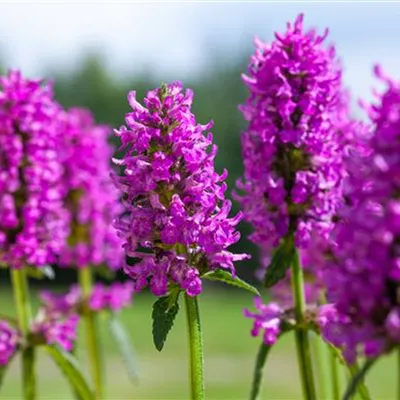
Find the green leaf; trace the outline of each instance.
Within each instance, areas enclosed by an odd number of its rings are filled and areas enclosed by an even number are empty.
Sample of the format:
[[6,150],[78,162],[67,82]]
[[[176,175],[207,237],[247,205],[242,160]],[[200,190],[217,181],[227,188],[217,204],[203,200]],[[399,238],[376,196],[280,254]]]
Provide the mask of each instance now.
[[238,277],[234,278],[231,273],[225,270],[220,269],[216,270],[210,271],[203,275],[202,277],[209,280],[214,281],[220,281],[229,285],[237,287],[248,291],[257,296],[261,296],[260,295],[259,291],[253,286]]
[[272,347],[267,345],[262,342],[260,346],[258,351],[254,370],[253,375],[253,379],[250,397],[251,400],[257,400],[259,395],[263,374],[263,370],[270,351]]
[[[263,376],[264,368],[272,346],[267,345],[262,342],[259,348],[254,369],[252,385],[251,389],[250,400],[255,400],[259,399],[259,395]],[[286,333],[294,329],[293,325],[286,325],[281,327],[281,332],[278,340]]]
[[[354,375],[349,383],[345,393],[342,400],[350,400],[358,389],[360,385],[364,385],[364,379],[370,369],[374,364],[377,360],[377,358],[371,358],[367,359],[363,366],[359,369],[356,370]],[[365,394],[365,395],[368,400],[370,399],[368,391]],[[361,397],[364,399],[365,397]]]
[[35,267],[29,267],[25,268],[28,277],[36,279],[42,279],[46,278],[52,280],[56,279],[55,278],[55,274],[54,270],[50,265],[48,265],[39,268]]
[[[325,340],[323,341],[327,346],[329,350],[339,363],[346,368],[348,376],[350,380],[354,378],[359,372],[359,367],[357,362],[351,365],[347,363],[342,354],[342,351],[331,343]],[[359,397],[363,400],[370,400],[370,396],[369,391],[362,378],[361,380],[358,380],[357,386],[357,390]],[[320,336],[320,331],[319,327],[314,324],[309,324],[308,327],[311,331]]]
[[152,317],[153,321],[153,328],[152,330],[154,343],[157,350],[160,351],[163,349],[167,336],[173,325],[175,318],[178,313],[179,309],[178,299],[179,295],[179,290],[177,291],[173,291],[169,296],[162,297],[155,301],[153,305]]
[[96,266],[93,270],[96,275],[108,281],[114,280],[116,275],[116,271],[110,269],[108,266],[104,265],[99,265],[101,266]]
[[264,282],[265,287],[269,288],[273,286],[286,276],[286,272],[292,263],[295,255],[295,247],[293,242],[293,238],[287,236],[276,250],[268,267],[267,268],[265,277]]
[[66,352],[58,347],[47,345],[45,349],[63,373],[66,378],[69,382],[74,391],[79,397],[82,400],[94,400],[95,398],[94,394],[87,382],[85,378],[80,370],[78,363],[75,357],[71,354]]
[[109,328],[114,340],[123,359],[129,376],[134,382],[138,381],[138,365],[137,358],[130,340],[124,327],[118,318],[115,314],[111,314],[109,321]]

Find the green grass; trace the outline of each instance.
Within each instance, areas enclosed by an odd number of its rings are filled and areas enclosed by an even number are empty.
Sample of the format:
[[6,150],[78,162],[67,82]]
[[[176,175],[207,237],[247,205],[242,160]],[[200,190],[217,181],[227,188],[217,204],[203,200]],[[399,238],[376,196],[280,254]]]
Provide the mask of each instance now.
[[[106,367],[104,375],[107,399],[112,400],[139,399],[188,399],[187,344],[184,310],[183,306],[162,353],[156,351],[152,343],[151,324],[151,310],[153,298],[145,294],[136,296],[132,308],[123,312],[121,318],[131,337],[139,360],[140,382],[135,386],[129,380],[117,351],[103,321],[101,339]],[[238,290],[216,293],[200,296],[201,315],[204,332],[207,399],[242,400],[248,398],[254,359],[260,341],[249,336],[251,322],[242,316],[242,308],[251,306],[252,296]],[[287,336],[273,349],[265,374],[261,399],[301,399],[294,348],[292,336]],[[40,354],[38,363],[40,400],[74,399],[66,383],[50,359],[44,354]],[[395,366],[395,360],[392,356],[383,358],[374,368],[367,381],[372,390],[373,399],[391,400],[395,398],[396,384],[398,372]],[[0,394],[0,400],[22,399],[19,372],[19,363],[17,358],[13,363],[7,374],[4,385]],[[2,288],[0,294],[1,314],[14,315],[14,309],[10,292]],[[80,341],[80,357],[85,371],[84,342],[83,336]],[[322,365],[326,369],[327,361]]]

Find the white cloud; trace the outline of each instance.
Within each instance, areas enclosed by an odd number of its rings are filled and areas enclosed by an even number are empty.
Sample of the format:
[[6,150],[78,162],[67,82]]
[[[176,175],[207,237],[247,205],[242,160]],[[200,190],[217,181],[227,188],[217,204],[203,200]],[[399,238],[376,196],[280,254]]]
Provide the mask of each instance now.
[[143,3],[129,4],[110,3],[106,4],[87,3],[83,4],[17,4],[0,4],[0,48],[5,54],[8,66],[21,68],[28,75],[39,75],[47,71],[49,66],[63,66],[71,68],[78,64],[85,53],[93,48],[105,53],[109,67],[116,74],[132,73],[145,67],[166,79],[181,78],[197,73],[205,66],[213,65],[206,47],[221,48],[223,53],[229,55],[228,63],[232,55],[252,52],[251,37],[256,33],[262,38],[270,40],[275,30],[283,30],[287,20],[292,20],[301,10],[306,12],[306,26],[330,27],[332,40],[337,44],[338,52],[343,59],[346,68],[345,79],[357,97],[364,96],[370,97],[370,88],[375,85],[370,68],[379,60],[387,71],[400,79],[398,68],[400,62],[397,39],[400,35],[400,5],[378,4],[263,4],[246,3],[236,4],[186,4],[182,3],[156,4]]

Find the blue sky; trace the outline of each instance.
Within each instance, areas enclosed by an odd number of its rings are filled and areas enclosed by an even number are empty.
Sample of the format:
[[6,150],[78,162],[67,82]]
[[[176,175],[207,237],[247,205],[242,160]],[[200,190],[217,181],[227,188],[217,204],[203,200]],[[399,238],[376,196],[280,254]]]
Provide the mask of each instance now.
[[334,42],[345,66],[345,81],[356,97],[371,98],[371,88],[377,85],[371,74],[372,65],[379,61],[387,72],[400,80],[400,4],[378,2],[374,4],[350,2],[346,3],[268,3],[165,3],[140,3],[132,4],[114,3],[102,4],[86,3],[18,4],[14,3],[0,4],[0,50],[8,67],[21,68],[26,75],[39,76],[55,67],[74,68],[90,48],[105,53],[108,67],[116,74],[122,75],[145,69],[149,69],[163,80],[184,79],[205,69],[212,68],[214,56],[221,57],[228,62],[240,54],[249,55],[252,50],[252,37],[256,34],[263,39],[270,40],[276,30],[284,31],[286,21],[293,20],[300,11],[305,13],[307,27],[318,27],[321,31],[326,27],[330,28],[330,41]]

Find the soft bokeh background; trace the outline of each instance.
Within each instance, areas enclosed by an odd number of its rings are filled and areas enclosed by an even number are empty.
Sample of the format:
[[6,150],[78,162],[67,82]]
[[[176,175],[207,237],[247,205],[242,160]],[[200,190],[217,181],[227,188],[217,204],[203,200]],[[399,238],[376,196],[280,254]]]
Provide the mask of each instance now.
[[[94,3],[0,4],[0,69],[20,68],[26,76],[54,79],[57,99],[65,106],[85,106],[92,109],[98,121],[117,127],[122,123],[127,108],[126,95],[131,88],[137,90],[141,99],[146,91],[164,82],[178,79],[196,90],[194,109],[200,122],[216,121],[213,131],[219,150],[217,170],[229,169],[229,190],[242,172],[239,135],[245,125],[236,105],[245,100],[246,91],[240,80],[240,73],[246,70],[247,59],[253,50],[252,39],[255,34],[269,42],[276,30],[284,31],[286,21],[294,19],[299,12],[305,12],[307,27],[330,28],[329,41],[334,42],[343,61],[345,83],[353,93],[354,115],[364,118],[356,103],[357,98],[372,100],[372,87],[380,87],[372,75],[372,66],[378,62],[395,78],[400,79],[400,56],[398,40],[400,36],[400,4],[380,2],[374,3],[252,3],[174,3],[98,4]],[[131,386],[104,324],[104,355],[107,359],[106,379],[108,399],[187,399],[186,344],[184,316],[180,315],[164,351],[160,354],[153,348],[151,334],[151,297],[145,294],[137,296],[131,310],[125,312],[123,316],[135,345],[141,369],[139,386]],[[206,372],[209,399],[243,399],[247,397],[258,341],[249,337],[250,322],[242,318],[242,307],[251,305],[251,296],[235,291],[210,287],[202,302],[206,352]],[[266,373],[264,399],[299,399],[300,395],[291,338],[286,338],[274,351]],[[73,399],[50,360],[40,359],[40,399]],[[375,399],[393,399],[395,379],[394,360],[383,359],[370,377]],[[251,230],[242,223],[242,240],[235,250],[252,252],[253,260],[239,267],[239,275],[251,281],[258,261],[257,251],[245,238]],[[21,399],[17,364],[14,364],[0,396],[1,399]],[[3,273],[0,294],[0,310],[14,311],[6,276]],[[60,273],[56,284],[66,283],[74,279],[73,274]]]

